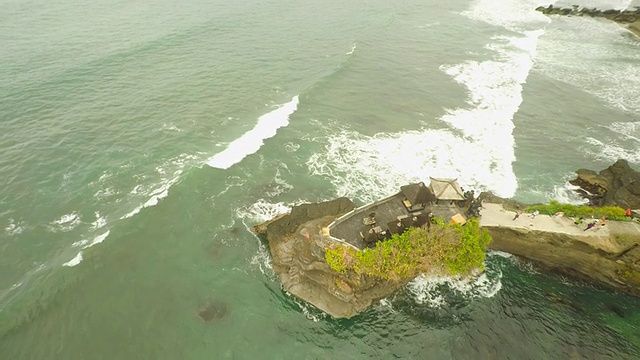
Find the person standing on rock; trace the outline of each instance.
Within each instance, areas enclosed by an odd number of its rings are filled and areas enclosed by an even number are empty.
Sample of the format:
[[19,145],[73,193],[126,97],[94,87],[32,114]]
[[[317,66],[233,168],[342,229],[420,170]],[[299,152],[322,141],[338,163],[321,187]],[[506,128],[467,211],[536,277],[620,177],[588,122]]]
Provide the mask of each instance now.
[[630,217],[628,218],[632,218],[632,215],[630,207],[629,209],[628,207],[625,211],[625,216]]

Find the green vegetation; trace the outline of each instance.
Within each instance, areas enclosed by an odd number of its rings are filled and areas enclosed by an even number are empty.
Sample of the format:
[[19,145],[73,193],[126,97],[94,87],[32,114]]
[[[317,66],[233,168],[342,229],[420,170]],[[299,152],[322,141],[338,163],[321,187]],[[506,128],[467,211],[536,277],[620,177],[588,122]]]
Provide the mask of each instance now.
[[572,217],[597,218],[606,217],[611,220],[627,221],[630,219],[625,214],[625,210],[619,207],[614,206],[592,207],[585,205],[578,206],[569,204],[563,204],[556,201],[551,201],[549,204],[533,205],[526,208],[525,211],[529,212],[538,211],[542,214],[553,215],[559,212],[563,212],[565,216]]
[[478,219],[470,219],[464,226],[457,224],[444,224],[444,221],[436,221],[428,231],[422,228],[411,228],[401,235],[394,235],[390,240],[378,242],[373,249],[356,250],[345,246],[337,246],[326,251],[325,259],[334,271],[341,273],[345,273],[350,270],[358,274],[364,274],[387,280],[397,280],[415,276],[420,273],[434,271],[447,273],[453,275],[465,275],[478,268],[482,268],[487,247],[492,240],[487,231],[479,228]]

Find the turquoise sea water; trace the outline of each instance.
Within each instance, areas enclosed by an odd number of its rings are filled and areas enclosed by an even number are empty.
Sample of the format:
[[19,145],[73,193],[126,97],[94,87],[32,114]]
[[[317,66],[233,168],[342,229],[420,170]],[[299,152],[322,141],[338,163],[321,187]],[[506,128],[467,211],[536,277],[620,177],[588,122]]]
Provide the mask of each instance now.
[[[489,254],[486,275],[469,284],[449,279],[418,278],[401,292],[351,320],[335,320],[284,292],[270,267],[268,251],[248,228],[296,204],[347,195],[360,204],[393,192],[406,182],[441,176],[457,176],[465,188],[491,191],[525,201],[576,200],[565,182],[577,168],[601,169],[621,157],[640,167],[640,41],[616,25],[589,19],[549,19],[531,10],[540,4],[529,0],[416,1],[219,1],[182,3],[174,1],[19,2],[0,0],[0,199],[0,359],[264,359],[373,358],[478,359],[637,358],[640,349],[638,300],[537,271],[506,254]],[[210,301],[221,305],[220,317],[208,323],[198,318],[198,310]]]

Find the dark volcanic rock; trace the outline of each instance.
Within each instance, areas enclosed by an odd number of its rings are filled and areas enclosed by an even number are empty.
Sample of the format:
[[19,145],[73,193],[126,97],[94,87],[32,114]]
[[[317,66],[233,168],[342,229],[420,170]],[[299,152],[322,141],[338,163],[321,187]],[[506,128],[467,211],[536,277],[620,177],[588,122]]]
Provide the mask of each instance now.
[[592,170],[581,169],[576,172],[577,178],[569,182],[581,188],[577,191],[590,201],[590,205],[597,206],[618,206],[624,208],[640,209],[640,172],[632,169],[626,160],[620,159],[611,166],[597,173]]

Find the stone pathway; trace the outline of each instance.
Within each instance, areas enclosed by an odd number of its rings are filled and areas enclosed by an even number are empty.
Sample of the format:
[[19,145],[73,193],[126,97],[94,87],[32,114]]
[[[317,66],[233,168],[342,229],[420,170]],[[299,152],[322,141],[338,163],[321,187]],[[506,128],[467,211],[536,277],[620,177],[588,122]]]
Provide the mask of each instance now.
[[613,233],[630,233],[637,232],[640,236],[640,226],[634,223],[628,222],[621,222],[607,221],[605,226],[601,226],[600,220],[593,229],[585,231],[587,224],[596,219],[586,219],[582,224],[578,225],[574,224],[574,219],[566,217],[557,217],[545,215],[539,215],[534,218],[532,218],[530,213],[524,213],[518,218],[514,220],[515,212],[506,210],[499,204],[494,204],[488,203],[483,205],[481,213],[480,225],[484,227],[505,227],[515,229],[520,229],[526,231],[536,231],[560,233],[571,235],[575,239],[586,243],[595,248],[599,248],[608,252],[617,252],[622,250],[622,247],[615,243],[610,235]]

